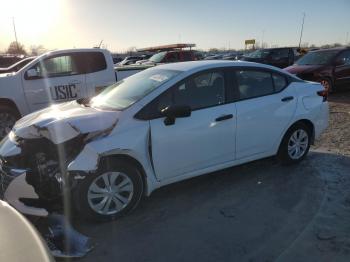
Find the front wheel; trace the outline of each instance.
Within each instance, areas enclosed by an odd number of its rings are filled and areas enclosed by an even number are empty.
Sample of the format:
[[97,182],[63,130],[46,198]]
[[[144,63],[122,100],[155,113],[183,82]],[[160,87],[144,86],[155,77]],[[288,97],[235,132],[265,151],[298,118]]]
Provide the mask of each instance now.
[[76,215],[92,220],[100,220],[104,221],[108,220],[112,220],[122,216],[137,206],[141,198],[143,190],[143,181],[140,173],[137,168],[127,163],[124,163],[120,161],[104,161],[103,167],[95,174],[86,175],[85,179],[79,181],[77,187],[73,192],[73,197],[74,205],[77,210]]
[[279,149],[278,156],[282,163],[283,164],[293,164],[299,162],[304,159],[308,152],[310,147],[311,133],[309,129],[305,124],[301,123],[297,123],[290,128],[285,135],[283,139]]

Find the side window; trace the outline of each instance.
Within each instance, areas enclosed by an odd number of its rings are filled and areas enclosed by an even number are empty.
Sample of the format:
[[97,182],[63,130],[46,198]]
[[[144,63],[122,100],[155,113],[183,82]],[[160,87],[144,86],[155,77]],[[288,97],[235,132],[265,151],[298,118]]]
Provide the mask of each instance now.
[[177,62],[179,60],[178,57],[178,53],[172,52],[173,53],[168,53],[165,60],[167,61],[164,61],[170,63],[173,62]]
[[87,53],[84,53],[80,55],[83,56],[85,70],[83,70],[87,73],[92,73],[104,70],[108,67],[107,66],[104,54],[100,52],[91,52]]
[[82,74],[83,72],[79,71],[77,66],[73,55],[60,55],[62,56],[57,56],[45,59],[42,63],[41,61],[32,68],[37,71],[38,77],[51,77],[66,76],[78,74]]
[[274,88],[272,80],[271,73],[263,71],[251,70],[242,70],[236,71],[236,75],[238,86],[238,91],[240,99],[245,99],[257,97],[266,95],[274,93]]
[[282,76],[283,75],[275,74],[273,72],[272,77],[274,82],[275,92],[279,92],[283,89],[288,85],[288,81],[287,81],[286,77]]
[[192,110],[223,104],[225,100],[224,73],[220,72],[207,72],[209,73],[197,74],[183,82],[172,87],[160,95],[140,111],[136,116],[140,119],[152,119],[161,117],[161,110],[170,105],[185,105],[190,106]]
[[192,110],[209,107],[222,104],[225,102],[225,97],[224,74],[221,72],[209,72],[207,73],[199,74],[172,88],[173,103],[179,105],[185,105],[190,106]]
[[272,56],[274,60],[284,59],[289,57],[289,49],[278,49],[273,51]]
[[340,65],[350,65],[350,51],[346,51],[344,52],[339,56],[337,60],[340,62]]
[[183,52],[183,61],[192,61],[193,60],[192,57],[192,53],[190,52]]

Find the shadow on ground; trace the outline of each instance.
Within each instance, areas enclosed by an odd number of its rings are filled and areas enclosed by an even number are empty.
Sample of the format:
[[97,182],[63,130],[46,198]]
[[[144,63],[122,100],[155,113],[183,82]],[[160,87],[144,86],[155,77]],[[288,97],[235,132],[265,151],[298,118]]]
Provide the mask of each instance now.
[[350,184],[350,158],[321,152],[311,152],[307,159],[298,165],[286,167],[281,166],[272,159],[267,159],[217,172],[162,188],[153,193],[150,198],[145,199],[133,213],[117,221],[103,224],[82,224],[78,227],[80,231],[92,237],[96,244],[95,250],[80,261],[252,261],[349,261],[350,237],[350,193],[348,189]]

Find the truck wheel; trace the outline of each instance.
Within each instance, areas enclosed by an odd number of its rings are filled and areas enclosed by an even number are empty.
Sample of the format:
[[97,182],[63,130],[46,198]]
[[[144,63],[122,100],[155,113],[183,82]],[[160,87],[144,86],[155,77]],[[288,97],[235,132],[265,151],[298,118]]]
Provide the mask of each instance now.
[[296,123],[287,131],[281,143],[278,153],[278,157],[282,164],[287,165],[294,164],[299,162],[304,159],[308,152],[310,147],[311,137],[311,133],[309,129],[305,124],[301,123]]
[[142,197],[143,187],[143,181],[140,173],[138,169],[126,162],[107,160],[95,174],[89,174],[82,180],[80,180],[73,192],[73,200],[75,208],[75,216],[86,218],[89,220],[93,220],[104,221],[113,220],[124,215],[136,207]]
[[15,123],[20,117],[20,116],[16,109],[13,108],[5,105],[0,105],[0,140],[6,136],[11,130]]

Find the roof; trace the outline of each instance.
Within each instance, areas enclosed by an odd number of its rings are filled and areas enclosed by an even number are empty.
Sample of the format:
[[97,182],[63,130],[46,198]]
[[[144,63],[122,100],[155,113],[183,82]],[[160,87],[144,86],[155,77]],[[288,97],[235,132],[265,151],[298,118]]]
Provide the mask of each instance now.
[[256,67],[272,69],[286,73],[286,72],[279,69],[275,67],[264,64],[244,61],[239,61],[217,60],[201,60],[199,61],[180,62],[176,63],[170,63],[157,66],[157,68],[159,68],[169,70],[186,71],[190,71],[198,69],[214,68],[223,67],[236,67],[234,66],[241,67],[250,67]]

